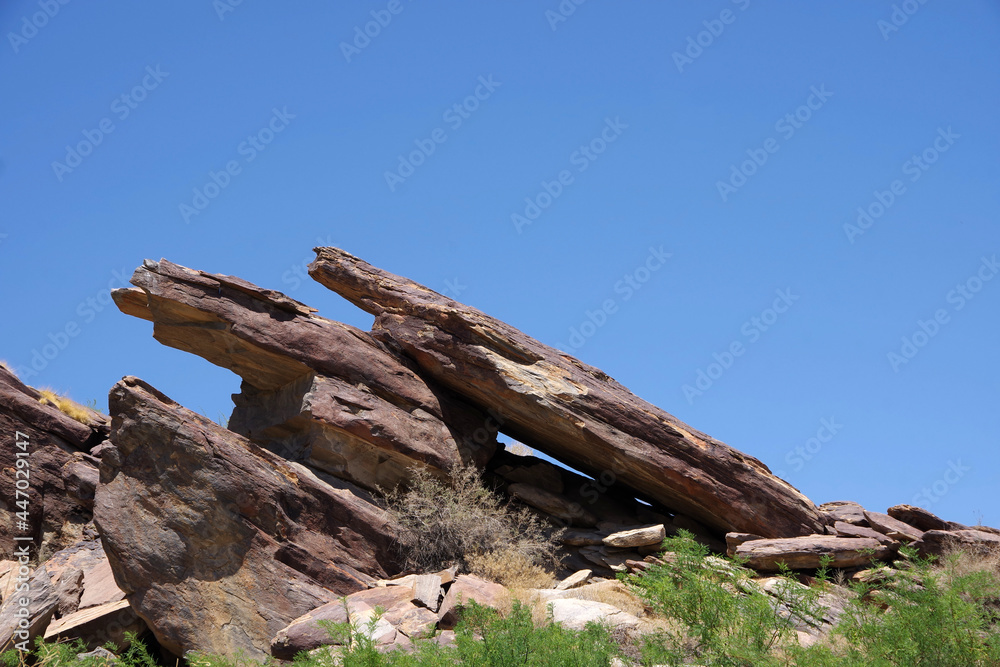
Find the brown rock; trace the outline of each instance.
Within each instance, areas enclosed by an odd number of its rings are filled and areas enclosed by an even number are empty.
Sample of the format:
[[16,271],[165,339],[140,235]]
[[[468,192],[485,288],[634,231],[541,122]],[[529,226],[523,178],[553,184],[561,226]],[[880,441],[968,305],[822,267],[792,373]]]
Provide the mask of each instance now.
[[602,542],[606,546],[620,548],[628,548],[653,545],[661,545],[666,537],[666,532],[663,524],[636,528],[614,533],[603,538]]
[[431,574],[417,576],[416,580],[413,587],[414,591],[413,597],[414,601],[434,612],[438,610],[441,597],[442,580],[440,576]]
[[[0,440],[4,443],[0,450],[0,495],[9,511],[0,512],[0,558],[11,559],[15,546],[15,536],[32,537],[31,561],[43,561],[53,553],[69,546],[82,538],[84,526],[91,520],[98,461],[87,453],[107,437],[108,429],[105,415],[78,406],[87,424],[77,421],[50,404],[41,402],[41,394],[21,381],[4,366],[0,364]],[[17,501],[27,501],[29,532],[17,529]],[[16,484],[26,471],[30,476],[30,486],[19,495]],[[16,446],[19,441],[28,443],[23,449]],[[28,452],[28,457],[17,457],[18,452]],[[19,458],[26,467],[18,468]]]
[[985,552],[1000,548],[1000,535],[983,531],[971,529],[950,531],[931,530],[924,532],[921,538],[910,545],[923,557],[932,556],[942,556],[952,549],[958,549],[975,552]]
[[831,526],[834,522],[839,521],[854,525],[867,526],[867,521],[864,508],[858,503],[847,501],[835,501],[821,504],[818,509],[827,519]]
[[964,525],[943,520],[927,510],[917,506],[903,504],[891,507],[886,511],[889,516],[912,526],[921,531],[938,530],[957,530],[966,529]]
[[445,596],[438,613],[438,628],[446,630],[453,629],[459,620],[461,606],[472,600],[483,606],[498,607],[508,601],[509,593],[504,586],[469,575],[459,575],[451,586]]
[[410,602],[402,602],[386,612],[383,618],[400,632],[410,638],[423,638],[433,635],[438,620],[437,615],[429,608],[418,606]]
[[841,568],[861,566],[870,562],[872,556],[862,553],[863,550],[874,550],[874,557],[881,559],[887,557],[892,553],[891,549],[870,538],[842,537],[832,537],[824,535],[814,535],[793,538],[752,540],[739,545],[736,550],[737,555],[746,558],[748,566],[759,571],[778,571],[778,563],[785,563],[790,569],[814,569],[820,567],[820,558],[826,554],[833,558],[830,567]]
[[922,531],[889,515],[876,512],[865,511],[865,515],[868,522],[871,527],[880,532],[887,535],[894,533],[904,540],[912,542],[919,539],[924,535]]
[[138,614],[147,622],[161,645],[179,656],[190,650],[231,655],[242,649],[250,658],[265,658],[272,638],[292,620],[342,595],[366,588],[367,584],[396,567],[392,546],[396,529],[362,493],[330,486],[301,466],[254,446],[244,438],[184,408],[136,378],[126,377],[110,391],[114,448],[102,453],[101,480],[95,503],[95,516],[115,577]]
[[276,658],[286,660],[292,660],[300,651],[310,651],[333,641],[328,631],[318,623],[322,620],[334,623],[348,623],[347,607],[342,599],[321,606],[295,619],[287,626],[278,632],[270,643],[271,655]]
[[447,390],[429,385],[411,367],[413,363],[361,330],[317,316],[310,308],[279,293],[261,288],[238,278],[193,270],[164,261],[146,261],[133,275],[134,288],[113,291],[113,296],[121,311],[154,322],[154,338],[164,344],[193,353],[239,374],[245,380],[228,427],[291,459],[311,455],[308,464],[371,489],[377,485],[392,486],[408,477],[405,472],[410,465],[421,464],[442,472],[462,462],[485,463],[497,446],[495,422],[486,414],[470,406]]
[[[0,653],[27,639],[32,647],[34,637],[45,632],[54,615],[68,616],[81,609],[81,600],[121,600],[122,595],[113,582],[102,582],[100,573],[108,562],[99,539],[88,537],[55,553],[43,564],[32,572],[27,582],[28,593],[18,590],[19,562],[11,572],[12,582],[10,594],[6,596],[0,609]],[[29,627],[26,635],[17,635],[21,597],[28,600]],[[85,590],[88,582],[95,588],[90,591]],[[93,525],[88,532],[92,534]]]
[[730,532],[726,534],[725,538],[727,547],[726,552],[729,557],[734,555],[738,546],[746,542],[759,539],[764,539],[763,537],[755,534]]
[[140,634],[146,630],[146,625],[131,609],[127,600],[120,600],[78,610],[68,615],[50,622],[43,636],[48,641],[64,641],[78,638],[83,640],[89,651],[97,648],[112,640],[120,650],[127,648],[128,644],[124,633],[131,632]]
[[504,406],[504,433],[597,478],[604,473],[648,499],[693,516],[719,530],[753,532],[767,536],[800,535],[821,530],[823,523],[811,502],[791,486],[776,477],[761,462],[699,432],[633,394],[599,370],[539,342],[508,325],[413,282],[378,269],[336,248],[317,248],[317,260],[310,265],[310,276],[376,316],[375,335],[395,341],[430,376],[485,408]]
[[895,541],[885,534],[867,526],[860,526],[846,523],[841,521],[836,521],[833,527],[836,535],[847,537],[860,537],[874,539],[884,545],[890,545]]
[[523,483],[515,483],[508,486],[508,491],[511,495],[525,503],[550,515],[573,525],[582,526],[593,526],[597,524],[597,517],[579,505],[546,490]]
[[556,590],[568,590],[583,585],[589,580],[593,573],[591,569],[582,569],[567,577],[558,583],[554,588]]

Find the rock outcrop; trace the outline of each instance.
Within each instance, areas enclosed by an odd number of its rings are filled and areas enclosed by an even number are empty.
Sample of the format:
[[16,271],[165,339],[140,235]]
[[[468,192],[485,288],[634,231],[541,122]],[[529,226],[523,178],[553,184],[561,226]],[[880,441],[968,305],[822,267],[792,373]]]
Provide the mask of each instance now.
[[[69,546],[82,537],[84,527],[92,518],[93,499],[98,479],[97,460],[89,452],[107,438],[108,428],[105,415],[74,405],[82,422],[70,417],[44,398],[40,392],[24,384],[0,363],[0,439],[4,443],[0,450],[0,510],[0,547],[0,558],[8,559],[12,557],[16,537],[30,537],[32,558],[44,560],[53,553]],[[27,511],[27,519],[19,519],[17,513]],[[16,446],[18,442],[27,443],[23,450]]]
[[337,248],[316,248],[317,258],[309,267],[310,276],[376,317],[373,331],[380,339],[393,341],[418,364],[423,373],[475,402],[482,409],[500,411],[507,417],[502,430],[522,442],[597,478],[610,475],[643,499],[687,515],[723,532],[752,532],[768,537],[802,535],[822,531],[824,523],[813,504],[793,487],[771,474],[763,463],[689,427],[667,413],[637,397],[600,370],[541,343],[505,323],[437,293],[417,283],[381,270]]
[[112,388],[109,404],[114,417],[111,438],[115,446],[102,452],[101,481],[96,497],[95,518],[118,583],[136,612],[147,622],[161,645],[179,656],[191,649],[231,655],[240,650],[257,659],[267,655],[271,638],[291,620],[340,596],[359,590],[395,569],[392,547],[395,530],[363,492],[345,483],[336,488],[318,478],[302,465],[289,462],[173,402],[142,381],[129,376]]
[[413,363],[364,331],[314,315],[314,310],[279,293],[261,288],[238,278],[193,270],[164,261],[146,261],[132,276],[136,288],[114,290],[112,296],[122,312],[154,322],[153,335],[160,343],[193,353],[240,375],[244,382],[228,427],[265,447],[317,469],[368,488],[391,487],[408,478],[408,467],[419,464],[444,474],[454,465],[472,462],[483,465],[496,449],[494,420],[445,389],[429,384],[411,367]]

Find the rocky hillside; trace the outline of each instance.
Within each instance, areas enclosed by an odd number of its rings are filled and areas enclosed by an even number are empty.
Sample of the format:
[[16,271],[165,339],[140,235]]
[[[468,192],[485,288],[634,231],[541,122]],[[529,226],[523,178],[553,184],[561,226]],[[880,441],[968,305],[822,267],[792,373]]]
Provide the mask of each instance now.
[[[410,484],[417,469],[445,482],[462,466],[475,466],[497,491],[526,507],[559,537],[562,584],[536,594],[553,604],[554,619],[578,625],[594,617],[635,629],[641,615],[567,592],[593,586],[615,590],[615,573],[648,569],[664,537],[686,531],[715,552],[737,555],[762,576],[787,569],[863,568],[874,558],[891,563],[905,543],[924,554],[937,554],[949,545],[1000,545],[1000,530],[949,523],[917,507],[901,505],[876,513],[849,501],[816,505],[756,459],[702,433],[636,396],[603,372],[535,340],[503,322],[334,248],[318,248],[309,275],[376,318],[370,332],[317,316],[314,308],[240,279],[148,260],[134,272],[131,287],[112,293],[121,312],[152,322],[154,339],[232,370],[243,379],[227,429],[178,404],[139,378],[126,377],[110,389],[109,417],[41,394],[0,366],[0,436],[3,440],[0,641],[4,650],[36,638],[82,638],[92,647],[130,631],[150,634],[167,655],[182,656],[189,651],[286,659],[325,640],[316,620],[365,620],[377,606],[389,611],[378,620],[379,641],[392,646],[454,627],[464,599],[493,604],[505,594],[501,586],[453,569],[407,573],[401,544],[403,527],[381,505],[384,491]],[[500,433],[565,464],[564,468],[500,444]]]

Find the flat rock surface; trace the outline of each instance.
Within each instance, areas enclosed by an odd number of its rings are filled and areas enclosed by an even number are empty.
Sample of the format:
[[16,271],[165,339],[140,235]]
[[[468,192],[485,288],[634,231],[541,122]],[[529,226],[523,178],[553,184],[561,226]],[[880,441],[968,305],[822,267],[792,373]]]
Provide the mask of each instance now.
[[865,550],[873,550],[876,558],[884,558],[893,551],[875,539],[856,537],[833,537],[825,535],[813,535],[793,538],[756,540],[746,542],[737,546],[735,555],[746,558],[748,567],[761,571],[778,571],[778,563],[785,563],[790,569],[814,569],[819,567],[821,557],[825,555],[832,557],[829,567],[838,568],[855,567],[868,564],[872,558]]

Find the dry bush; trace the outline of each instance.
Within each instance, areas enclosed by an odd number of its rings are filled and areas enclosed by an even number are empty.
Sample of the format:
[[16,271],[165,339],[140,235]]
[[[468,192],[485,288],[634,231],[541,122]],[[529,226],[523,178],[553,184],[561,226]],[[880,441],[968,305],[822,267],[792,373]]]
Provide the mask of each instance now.
[[510,589],[550,588],[555,585],[556,580],[553,574],[519,552],[506,549],[469,556],[467,560],[471,573],[482,578],[499,583]]
[[425,469],[414,469],[409,486],[384,493],[386,511],[401,527],[403,532],[398,543],[406,567],[418,571],[433,571],[457,564],[467,571],[471,569],[471,561],[492,553],[491,559],[505,559],[509,562],[521,562],[540,567],[556,564],[557,535],[547,531],[538,518],[526,509],[513,507],[484,486],[474,465],[454,467],[450,472],[450,481],[438,479]]
[[83,406],[73,401],[67,397],[58,394],[50,388],[42,388],[38,390],[40,395],[39,402],[52,405],[71,418],[86,425],[90,425],[91,421],[90,411]]

